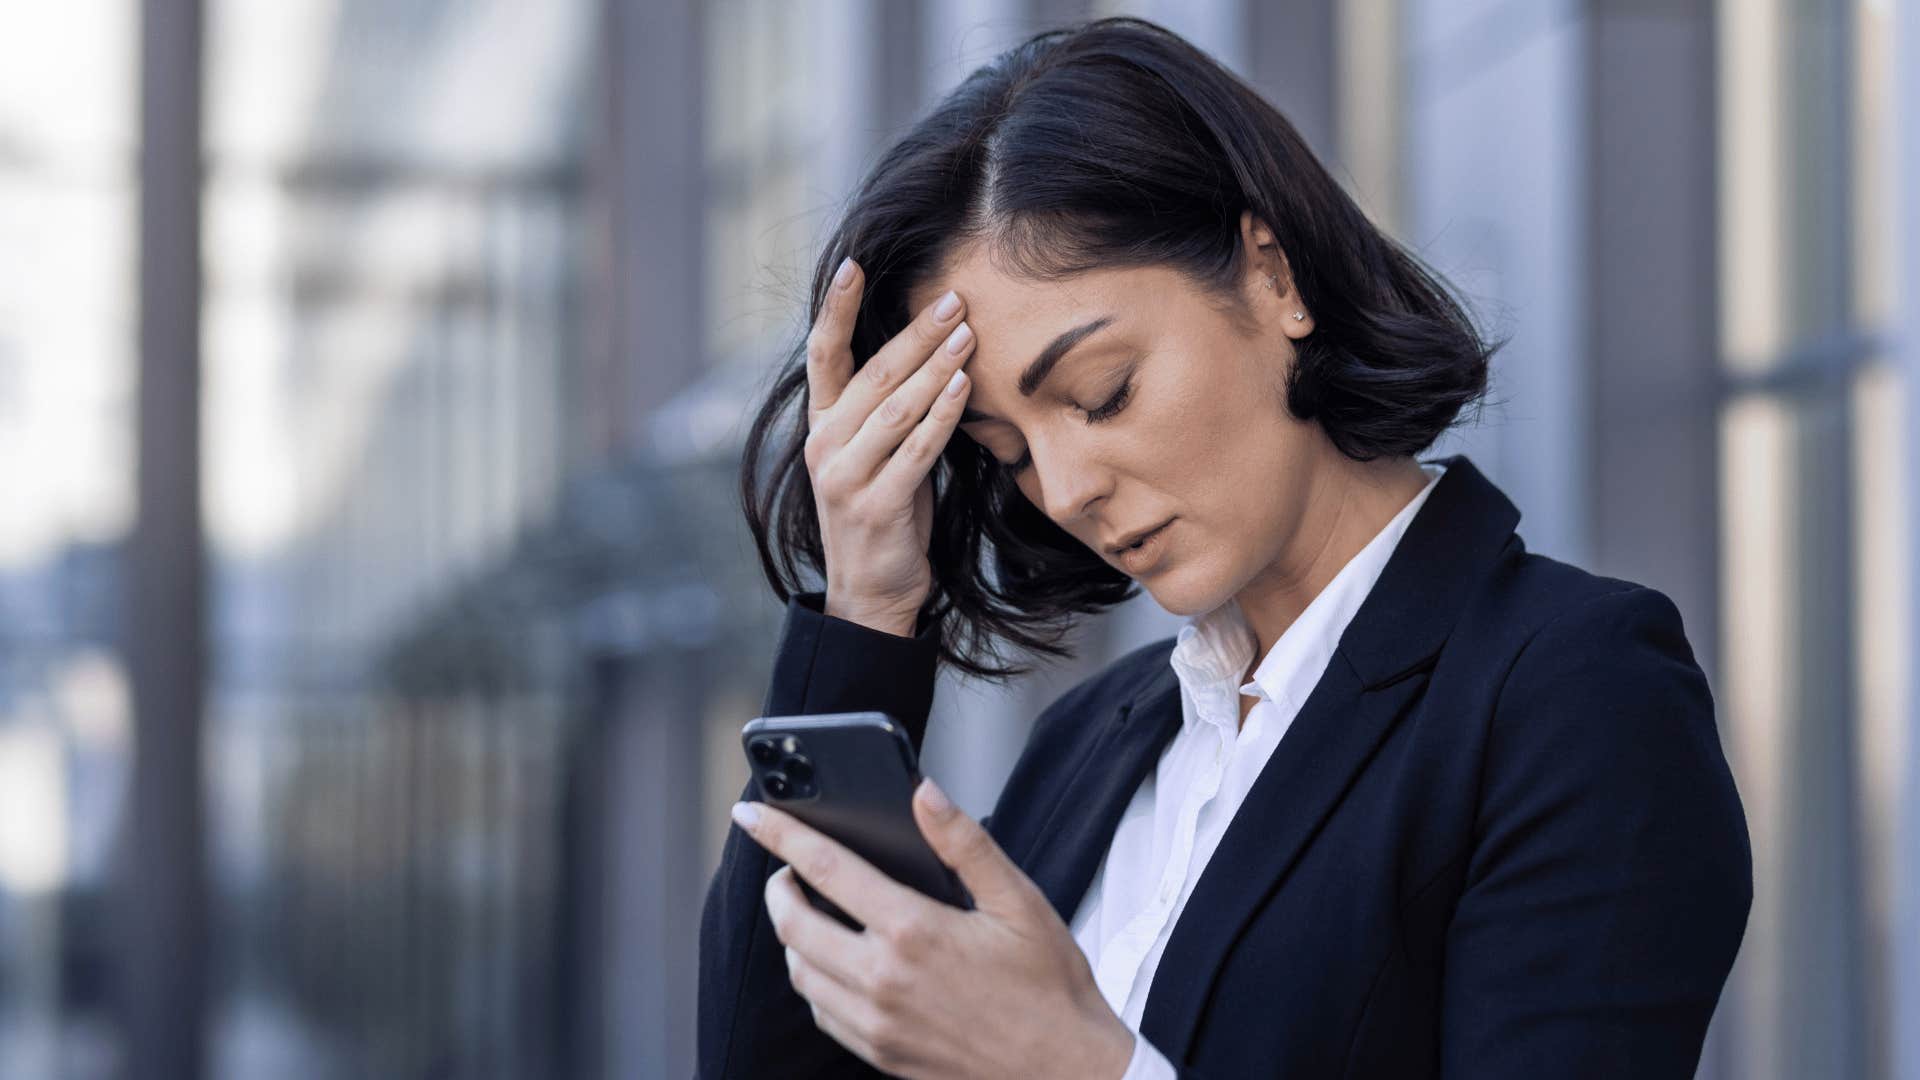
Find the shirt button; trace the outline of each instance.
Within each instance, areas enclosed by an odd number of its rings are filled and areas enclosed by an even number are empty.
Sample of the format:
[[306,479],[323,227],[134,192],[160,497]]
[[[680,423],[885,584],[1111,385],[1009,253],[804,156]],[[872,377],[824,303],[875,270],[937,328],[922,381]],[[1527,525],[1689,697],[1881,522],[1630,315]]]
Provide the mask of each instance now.
[[1177,887],[1173,882],[1165,883],[1160,892],[1160,900],[1164,903],[1171,903],[1177,894]]

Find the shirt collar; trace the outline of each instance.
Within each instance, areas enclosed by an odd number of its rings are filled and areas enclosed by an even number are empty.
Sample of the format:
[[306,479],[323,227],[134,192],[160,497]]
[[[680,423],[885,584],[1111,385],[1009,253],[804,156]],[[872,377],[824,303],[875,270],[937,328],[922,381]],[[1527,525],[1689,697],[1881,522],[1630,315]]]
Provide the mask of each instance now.
[[1421,463],[1429,482],[1330,581],[1263,657],[1249,681],[1241,682],[1256,650],[1255,637],[1235,598],[1183,624],[1168,662],[1197,707],[1184,719],[1202,719],[1238,728],[1240,695],[1257,695],[1296,712],[1321,676],[1345,629],[1383,571],[1399,541],[1444,472],[1446,466]]

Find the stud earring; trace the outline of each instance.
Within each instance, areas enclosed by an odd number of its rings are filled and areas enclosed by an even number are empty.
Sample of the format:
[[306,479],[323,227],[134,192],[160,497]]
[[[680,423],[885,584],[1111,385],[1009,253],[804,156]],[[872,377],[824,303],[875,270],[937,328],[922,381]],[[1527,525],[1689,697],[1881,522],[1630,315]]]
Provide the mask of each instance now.
[[1267,286],[1270,290],[1274,288],[1277,281],[1277,274],[1273,275],[1268,275]]
[[1305,317],[1304,313],[1296,311],[1292,316],[1295,321],[1303,321]]

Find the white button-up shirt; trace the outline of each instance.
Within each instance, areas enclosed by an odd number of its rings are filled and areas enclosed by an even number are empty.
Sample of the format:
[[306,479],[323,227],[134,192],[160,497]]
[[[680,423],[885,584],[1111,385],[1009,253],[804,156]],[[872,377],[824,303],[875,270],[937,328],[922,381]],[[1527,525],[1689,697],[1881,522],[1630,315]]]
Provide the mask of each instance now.
[[[1240,681],[1254,660],[1255,639],[1236,601],[1231,600],[1183,625],[1169,659],[1181,687],[1182,724],[1125,809],[1105,856],[1071,922],[1072,934],[1089,960],[1104,998],[1136,1034],[1133,1056],[1123,1080],[1170,1080],[1177,1074],[1163,1054],[1137,1033],[1153,977],[1185,904],[1234,815],[1327,666],[1346,627],[1383,570],[1399,540],[1444,471],[1444,466],[1422,463],[1429,483],[1337,574],[1275,642],[1247,682]],[[1257,698],[1243,727],[1240,722],[1240,696]]]

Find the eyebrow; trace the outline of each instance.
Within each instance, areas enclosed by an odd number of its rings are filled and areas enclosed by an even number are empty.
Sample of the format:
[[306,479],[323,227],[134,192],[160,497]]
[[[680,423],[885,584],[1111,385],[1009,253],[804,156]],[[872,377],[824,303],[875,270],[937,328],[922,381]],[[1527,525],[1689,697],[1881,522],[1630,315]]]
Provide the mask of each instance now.
[[[1109,314],[1064,332],[1058,336],[1043,349],[1037,358],[1028,365],[1016,381],[1022,397],[1032,397],[1056,367],[1076,345],[1089,336],[1113,322],[1116,316]],[[969,408],[963,410],[959,423],[999,419]]]

